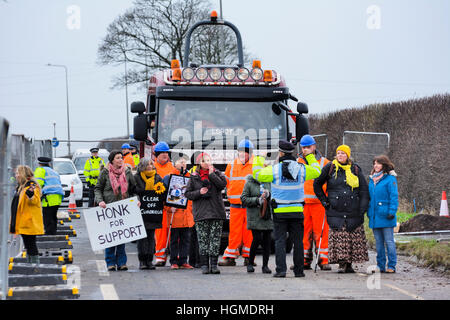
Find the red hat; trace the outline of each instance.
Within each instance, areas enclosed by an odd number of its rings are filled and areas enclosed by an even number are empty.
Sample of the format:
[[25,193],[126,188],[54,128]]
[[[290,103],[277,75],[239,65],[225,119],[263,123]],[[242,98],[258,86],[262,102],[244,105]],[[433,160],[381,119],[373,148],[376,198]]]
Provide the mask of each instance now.
[[196,164],[200,164],[200,162],[204,156],[206,156],[210,157],[210,155],[204,152],[200,153],[196,158]]

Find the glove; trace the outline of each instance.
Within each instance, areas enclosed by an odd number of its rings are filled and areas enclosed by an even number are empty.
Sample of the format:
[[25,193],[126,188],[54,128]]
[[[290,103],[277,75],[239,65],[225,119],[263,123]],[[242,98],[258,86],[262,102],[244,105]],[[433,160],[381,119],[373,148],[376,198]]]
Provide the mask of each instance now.
[[395,215],[389,214],[387,215],[387,219],[391,220],[395,218]]
[[322,203],[322,204],[326,210],[330,209],[330,203],[326,201],[325,201],[323,202]]

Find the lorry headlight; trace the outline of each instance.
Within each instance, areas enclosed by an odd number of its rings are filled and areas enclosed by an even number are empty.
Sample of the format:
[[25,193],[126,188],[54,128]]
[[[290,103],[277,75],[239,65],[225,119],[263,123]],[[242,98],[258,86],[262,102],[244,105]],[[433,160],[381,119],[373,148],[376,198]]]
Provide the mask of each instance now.
[[231,81],[235,78],[236,74],[236,71],[232,68],[227,68],[225,69],[223,74],[225,79],[229,81]]
[[248,79],[249,75],[249,70],[245,68],[240,68],[238,71],[237,77],[242,81],[244,81]]
[[263,76],[263,72],[262,69],[258,68],[253,68],[250,74],[251,78],[256,81],[260,81],[261,80]]
[[209,74],[212,80],[217,81],[221,78],[222,74],[221,70],[219,68],[215,67],[211,69],[210,68]]
[[194,78],[195,74],[195,73],[193,69],[189,67],[185,68],[184,68],[182,72],[182,76],[185,80],[190,81]]
[[197,69],[196,74],[197,78],[201,81],[203,81],[207,78],[208,74],[207,69],[202,67]]

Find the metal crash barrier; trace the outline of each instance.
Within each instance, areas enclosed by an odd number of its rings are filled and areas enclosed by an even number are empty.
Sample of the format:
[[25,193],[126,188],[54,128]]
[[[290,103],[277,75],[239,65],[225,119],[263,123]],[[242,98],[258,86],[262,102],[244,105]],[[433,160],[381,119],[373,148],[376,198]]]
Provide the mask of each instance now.
[[8,229],[10,214],[9,204],[10,194],[10,183],[8,173],[9,153],[8,152],[8,140],[9,124],[7,120],[1,117],[0,118],[0,192],[0,293],[2,301],[6,299],[8,288],[8,260],[9,256],[8,241],[9,234]]
[[[77,287],[71,288],[67,286],[68,277],[66,264],[73,264],[72,251],[67,249],[73,249],[69,236],[76,236],[75,230],[70,230],[66,235],[48,236],[38,236],[38,247],[41,260],[39,264],[33,264],[27,263],[26,253],[23,249],[22,237],[9,234],[10,208],[15,186],[14,171],[18,165],[27,165],[34,171],[38,165],[37,158],[41,156],[52,157],[52,148],[50,140],[38,140],[26,138],[24,135],[10,134],[8,121],[0,116],[0,257],[0,296],[2,300],[9,299],[71,299],[80,297]],[[75,220],[80,218],[74,215]]]

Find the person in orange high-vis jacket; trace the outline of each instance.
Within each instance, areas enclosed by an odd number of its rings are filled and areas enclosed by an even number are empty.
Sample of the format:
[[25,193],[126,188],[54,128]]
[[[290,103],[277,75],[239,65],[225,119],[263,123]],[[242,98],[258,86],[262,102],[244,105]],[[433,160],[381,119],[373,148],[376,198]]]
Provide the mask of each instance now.
[[239,248],[242,244],[242,249],[241,254],[244,258],[244,265],[247,265],[250,252],[250,249],[253,238],[251,231],[247,229],[247,214],[246,210],[243,206],[240,198],[246,181],[246,176],[252,173],[252,169],[254,156],[252,155],[254,147],[251,141],[247,140],[242,140],[238,146],[238,157],[232,163],[228,164],[225,171],[225,175],[227,179],[227,196],[230,203],[229,237],[228,245],[224,252],[222,261],[218,262],[220,266],[236,266],[235,260],[240,256]]
[[128,143],[124,143],[121,148],[122,148],[122,152],[124,164],[128,166],[132,169],[136,168],[135,167],[135,164],[134,159],[131,153],[131,147]]
[[[172,208],[165,206],[163,212],[162,227],[159,229],[155,229],[155,266],[159,267],[165,265],[167,258],[166,246],[168,237],[168,211]],[[168,144],[162,141],[156,144],[153,151],[154,151],[155,159],[154,163],[157,173],[163,180],[165,176],[169,175],[175,171],[175,168],[170,160],[169,154],[170,150]]]
[[[187,262],[190,250],[191,242],[191,232],[194,222],[192,211],[192,201],[188,201],[186,209],[171,207],[167,209],[167,223],[170,230],[170,224],[171,222],[170,243],[170,259],[171,269],[193,269],[194,267]],[[181,175],[186,177],[190,177],[189,173],[186,169],[188,156],[184,156],[178,158],[175,162],[175,168],[171,173],[172,174]],[[163,180],[164,184],[168,187],[170,180],[170,173]]]
[[[323,270],[332,270],[328,262],[328,235],[329,227],[325,218],[325,209],[315,194],[313,187],[313,180],[307,180],[304,184],[304,196],[305,202],[303,214],[304,214],[304,234],[303,238],[304,256],[304,269],[311,269],[311,265],[313,258],[312,246],[315,241],[315,247],[318,248],[320,241],[319,256],[319,267]],[[309,135],[304,135],[300,141],[302,152],[301,156],[298,158],[298,162],[306,164],[304,154],[310,151],[315,155],[316,159],[319,163],[321,169],[330,161],[322,156],[318,150],[316,150],[316,143],[313,137]],[[324,190],[326,190],[326,183],[324,186]],[[323,226],[323,235],[322,232],[322,224]],[[321,242],[320,239],[322,234]]]

